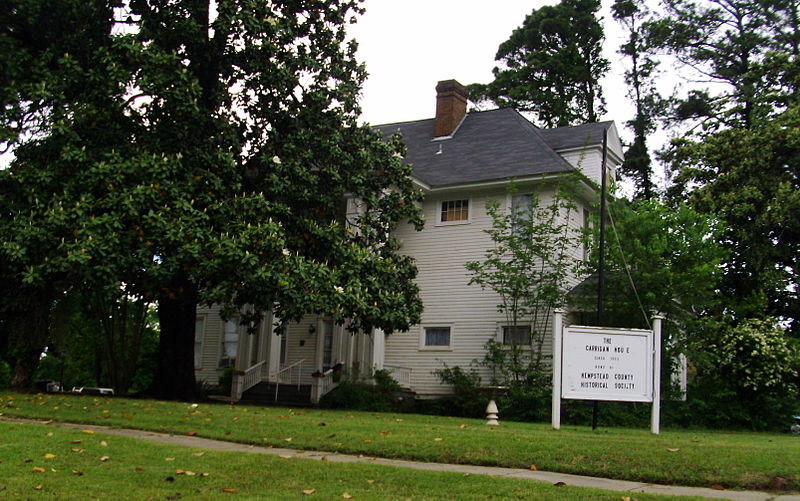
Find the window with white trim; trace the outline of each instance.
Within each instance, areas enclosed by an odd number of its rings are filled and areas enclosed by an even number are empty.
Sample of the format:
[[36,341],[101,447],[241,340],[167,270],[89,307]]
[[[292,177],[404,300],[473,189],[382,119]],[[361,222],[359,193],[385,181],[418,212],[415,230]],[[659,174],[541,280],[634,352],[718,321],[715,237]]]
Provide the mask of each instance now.
[[230,367],[234,367],[238,350],[239,332],[239,326],[237,318],[224,322],[223,336],[221,346],[221,354],[219,366],[222,368]]
[[502,342],[504,345],[515,346],[531,346],[531,329],[530,325],[517,325],[513,326],[505,325],[502,328]]
[[422,328],[421,343],[421,349],[436,350],[449,350],[452,345],[452,339],[451,328],[448,326],[431,326]]
[[446,223],[469,222],[469,199],[460,199],[458,200],[448,200],[440,202],[440,209],[438,217],[438,223]]

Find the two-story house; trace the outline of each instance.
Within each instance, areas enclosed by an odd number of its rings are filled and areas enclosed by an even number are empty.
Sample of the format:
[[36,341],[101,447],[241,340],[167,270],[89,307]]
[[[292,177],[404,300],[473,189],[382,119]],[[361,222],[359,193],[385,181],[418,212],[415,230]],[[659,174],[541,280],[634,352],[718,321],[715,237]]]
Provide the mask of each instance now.
[[[578,208],[569,215],[569,224],[578,229],[587,224],[589,207],[595,199],[603,166],[612,181],[622,158],[621,144],[613,121],[550,129],[539,129],[511,108],[467,113],[467,89],[453,79],[437,83],[436,118],[376,126],[385,136],[400,131],[408,151],[405,160],[413,166],[413,179],[425,195],[422,208],[427,224],[419,233],[410,226],[400,228],[395,235],[402,241],[402,251],[415,258],[419,271],[417,279],[424,308],[421,323],[407,332],[386,335],[380,331],[353,335],[324,317],[310,315],[292,326],[282,335],[273,334],[269,316],[255,335],[248,335],[234,321],[222,322],[215,308],[199,309],[196,328],[195,357],[197,379],[215,384],[225,367],[234,367],[232,396],[236,399],[251,387],[258,386],[272,397],[275,383],[309,389],[301,398],[315,401],[335,386],[333,367],[342,367],[350,374],[364,374],[376,369],[389,369],[400,384],[424,399],[450,392],[432,372],[445,366],[465,366],[484,357],[485,344],[491,337],[501,342],[508,333],[504,315],[497,312],[498,297],[493,291],[470,285],[465,263],[481,259],[492,241],[485,231],[492,225],[485,208],[488,200],[495,200],[505,207],[512,206],[508,186],[513,180],[518,196],[533,193],[546,203],[559,176],[583,173],[582,188],[574,201]],[[573,259],[583,259],[586,251],[578,246],[570,251]]]

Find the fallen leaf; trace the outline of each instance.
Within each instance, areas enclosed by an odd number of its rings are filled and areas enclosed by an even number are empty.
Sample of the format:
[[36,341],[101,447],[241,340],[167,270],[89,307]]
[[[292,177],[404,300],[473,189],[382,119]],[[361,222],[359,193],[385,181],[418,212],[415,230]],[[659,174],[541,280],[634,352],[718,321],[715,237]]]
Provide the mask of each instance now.
[[555,486],[563,486],[567,484],[564,482],[560,481],[553,484]]
[[305,495],[310,495],[317,491],[314,490],[316,489],[306,489],[301,492]]
[[226,488],[222,488],[222,492],[229,493],[235,493],[237,489],[228,487]]
[[165,457],[164,460],[167,461],[173,461],[176,459],[173,457]]
[[207,477],[211,474],[207,472],[203,472],[199,474],[201,475],[199,476],[203,477]]
[[70,441],[70,444],[79,444],[83,441],[79,440],[74,440]]
[[366,439],[362,442],[367,443],[372,443],[372,440],[368,439]]
[[292,437],[287,437],[289,438],[285,438],[284,441],[289,442],[293,441],[292,440]]
[[435,440],[433,441],[439,442],[443,441],[443,438],[438,437],[433,439]]
[[381,431],[380,434],[384,436],[385,436],[391,433],[391,432],[387,430],[385,431]]
[[87,434],[94,434],[94,432],[93,430],[85,429],[81,431],[84,433]]
[[341,497],[345,499],[350,499],[354,497],[345,491],[344,493],[342,493]]
[[375,481],[370,479],[366,480],[366,482],[370,484],[374,484]]
[[37,490],[42,490],[43,488],[43,486],[41,485],[36,485],[38,486],[34,486],[33,489],[39,491]]
[[106,462],[111,459],[107,456],[103,456],[98,459],[102,462]]
[[631,498],[626,496],[623,496],[621,499],[621,501],[631,501]]
[[80,471],[74,470],[72,470],[72,474],[79,476],[85,475],[84,474],[84,473]]
[[458,426],[460,427],[458,428],[463,429],[465,429],[469,426],[466,424],[462,424]]
[[322,461],[328,461],[328,457],[327,456],[323,456],[319,459]]
[[144,471],[144,468],[140,467],[136,467],[135,470],[136,471]]
[[538,469],[535,464],[531,464],[529,468],[532,471],[538,471]]
[[45,472],[45,469],[40,467],[34,467],[33,466],[32,471],[37,473],[41,473]]
[[336,433],[333,433],[329,435],[328,438],[332,438],[336,437]]
[[185,471],[181,469],[177,469],[175,473],[178,475],[181,475],[185,473]]
[[189,430],[191,431],[187,431],[186,434],[188,436],[195,436],[197,435],[197,431],[193,430]]
[[48,432],[46,435],[46,436],[51,437],[53,436],[53,433],[52,432]]
[[204,455],[204,452],[196,452],[191,455],[193,456],[200,457]]
[[711,489],[718,490],[725,490],[725,487],[719,484],[713,484],[711,487]]
[[185,471],[185,475],[188,476],[195,476],[196,474],[195,472],[189,471]]
[[677,448],[667,448],[667,451],[670,452],[677,452],[681,449]]
[[52,459],[56,457],[57,456],[51,453],[46,453],[45,455],[44,453],[44,458],[47,459]]
[[71,448],[70,450],[73,452],[77,453],[81,453],[84,452],[84,449],[78,448]]
[[101,441],[100,444],[100,446],[107,447],[108,445],[106,441]]

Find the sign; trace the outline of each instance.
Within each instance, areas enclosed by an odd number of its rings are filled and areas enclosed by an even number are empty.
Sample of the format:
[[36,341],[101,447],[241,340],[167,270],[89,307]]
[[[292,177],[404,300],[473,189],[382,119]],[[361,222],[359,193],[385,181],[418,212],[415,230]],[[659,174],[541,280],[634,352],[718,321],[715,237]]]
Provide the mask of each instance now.
[[563,350],[561,398],[568,399],[615,401],[653,402],[653,332],[648,330],[628,329],[614,329],[584,326],[570,326],[563,329]]

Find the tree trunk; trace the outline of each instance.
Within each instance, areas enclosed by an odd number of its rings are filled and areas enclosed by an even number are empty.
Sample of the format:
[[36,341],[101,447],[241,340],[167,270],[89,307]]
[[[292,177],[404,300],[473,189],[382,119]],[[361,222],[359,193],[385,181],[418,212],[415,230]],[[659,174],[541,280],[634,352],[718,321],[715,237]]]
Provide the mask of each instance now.
[[160,328],[160,336],[157,368],[154,379],[146,393],[158,398],[180,400],[194,400],[196,396],[196,388],[194,372],[194,336],[197,302],[197,289],[183,275],[175,278],[169,286],[162,291],[158,301],[158,313]]

